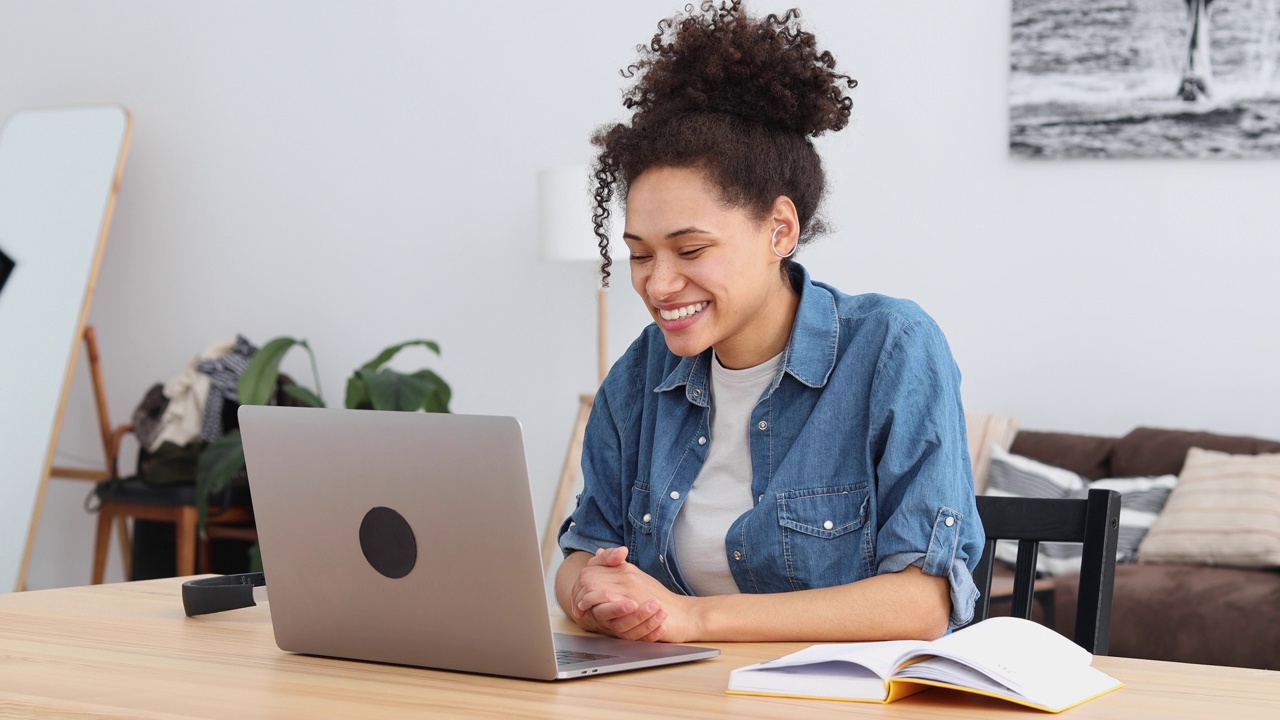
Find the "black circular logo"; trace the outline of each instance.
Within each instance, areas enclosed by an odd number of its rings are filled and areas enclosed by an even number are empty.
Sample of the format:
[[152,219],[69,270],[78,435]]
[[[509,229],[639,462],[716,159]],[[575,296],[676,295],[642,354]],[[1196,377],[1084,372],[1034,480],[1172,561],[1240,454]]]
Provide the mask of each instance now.
[[368,511],[364,517],[359,530],[359,538],[362,551],[366,559],[375,570],[388,578],[397,579],[404,577],[414,568],[417,558],[417,547],[414,532],[404,517],[393,509],[379,506]]

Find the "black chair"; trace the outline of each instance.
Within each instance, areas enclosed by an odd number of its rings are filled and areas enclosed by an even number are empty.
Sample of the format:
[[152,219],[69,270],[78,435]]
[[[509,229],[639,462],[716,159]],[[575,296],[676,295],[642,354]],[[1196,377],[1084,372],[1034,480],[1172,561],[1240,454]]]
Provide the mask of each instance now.
[[1092,489],[1086,499],[1052,499],[978,496],[976,505],[987,536],[982,559],[973,576],[981,595],[976,606],[974,623],[989,616],[993,553],[996,540],[1019,540],[1012,601],[1012,616],[1030,619],[1039,542],[1071,542],[1084,543],[1075,626],[1075,642],[1093,654],[1104,655],[1108,653],[1110,621],[1120,508],[1120,494],[1110,490]]

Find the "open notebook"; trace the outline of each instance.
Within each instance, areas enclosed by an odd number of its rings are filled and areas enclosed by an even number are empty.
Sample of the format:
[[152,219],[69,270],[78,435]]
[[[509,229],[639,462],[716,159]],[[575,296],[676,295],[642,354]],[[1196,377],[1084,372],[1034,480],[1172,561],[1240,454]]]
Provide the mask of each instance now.
[[1122,687],[1122,683],[1091,666],[1092,655],[1066,638],[1033,621],[1000,616],[973,625],[934,641],[889,641],[816,645],[784,657],[731,671],[728,693],[887,703],[935,686],[995,697],[1048,712],[1059,712]]

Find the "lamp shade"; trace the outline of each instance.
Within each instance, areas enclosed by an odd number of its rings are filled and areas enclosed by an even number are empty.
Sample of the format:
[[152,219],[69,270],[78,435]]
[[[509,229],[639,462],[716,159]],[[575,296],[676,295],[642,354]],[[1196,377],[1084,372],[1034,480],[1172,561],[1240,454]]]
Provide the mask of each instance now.
[[[555,262],[588,262],[600,260],[598,241],[595,235],[592,220],[594,201],[592,194],[592,180],[586,165],[541,169],[538,176],[538,200],[540,245],[542,259]],[[620,242],[622,221],[616,212],[611,218],[610,251],[621,251],[625,255],[625,246]]]

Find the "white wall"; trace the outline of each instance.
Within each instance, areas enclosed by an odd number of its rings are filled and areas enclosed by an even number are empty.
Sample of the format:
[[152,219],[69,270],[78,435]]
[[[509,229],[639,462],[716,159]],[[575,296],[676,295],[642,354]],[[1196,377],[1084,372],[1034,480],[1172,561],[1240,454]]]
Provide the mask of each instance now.
[[[135,114],[134,142],[94,305],[114,418],[124,422],[149,384],[173,375],[200,348],[240,331],[259,343],[280,333],[307,337],[317,350],[326,397],[337,404],[348,372],[386,344],[415,337],[439,339],[446,355],[433,365],[454,385],[457,412],[514,414],[524,423],[539,515],[547,509],[579,394],[593,386],[592,269],[548,264],[538,259],[534,202],[537,168],[588,162],[590,129],[622,114],[618,73],[661,19],[682,1],[511,3],[337,2],[1,2],[0,16],[0,118],[31,106],[120,102]],[[1016,162],[1006,157],[1007,2],[815,0],[804,4],[806,20],[859,83],[852,127],[820,142],[833,180],[827,211],[838,231],[801,256],[814,274],[850,292],[875,291],[916,298],[941,321],[963,370],[968,409],[1020,415],[1025,427],[1113,434],[1144,424],[1280,437],[1280,386],[1272,369],[1280,347],[1273,198],[1280,172],[1277,162]],[[37,542],[29,585],[44,587],[88,582],[93,519],[79,509],[87,485],[54,480]],[[80,372],[61,448],[63,461],[97,457],[88,384]],[[611,352],[617,356],[647,319],[621,273],[613,298]],[[308,372],[298,355],[285,368],[306,379]],[[756,2],[761,11],[782,10],[786,4]]]

